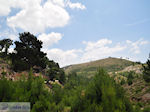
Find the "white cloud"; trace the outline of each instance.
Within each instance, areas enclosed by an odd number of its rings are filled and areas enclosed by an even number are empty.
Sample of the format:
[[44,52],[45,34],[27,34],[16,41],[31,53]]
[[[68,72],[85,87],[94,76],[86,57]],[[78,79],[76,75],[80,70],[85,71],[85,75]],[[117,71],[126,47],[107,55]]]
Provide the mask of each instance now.
[[140,49],[141,46],[149,43],[149,42],[142,39],[140,39],[134,42],[130,41],[131,40],[126,40],[127,45],[130,50],[130,52],[132,52],[136,54],[139,54],[141,52]]
[[[9,15],[10,11],[11,13],[11,8],[15,8],[28,9],[30,8],[31,9],[36,6],[37,6],[41,5],[39,6],[44,7],[40,4],[44,3],[43,4],[45,3],[43,0],[0,0],[0,16],[5,16]],[[54,5],[54,6],[58,6],[63,8],[64,10],[66,6],[67,7],[70,7],[72,9],[76,9],[74,8],[83,10],[87,8],[82,4],[78,2],[74,3],[73,3],[69,0],[47,0],[46,3],[50,2],[48,3],[50,3]],[[47,10],[48,12],[51,10]]]
[[18,35],[16,35],[16,32],[12,32],[12,31],[8,29],[6,30],[5,30],[1,32],[0,33],[0,39],[8,38],[14,41],[18,39]]
[[65,3],[64,0],[52,0],[53,3],[58,5],[62,7],[65,7]]
[[83,4],[76,2],[78,3],[73,3],[69,1],[71,0],[68,0],[67,4],[66,5],[70,7],[72,9],[78,9],[85,10],[86,8]]
[[[7,22],[8,26],[12,27],[13,29],[18,28],[20,28],[24,30],[25,31],[29,31],[33,33],[39,33],[44,32],[46,28],[49,28],[62,27],[69,23],[70,17],[67,11],[57,3],[58,4],[51,2],[53,1],[49,0],[47,2],[46,1],[42,7],[41,2],[41,0],[32,0],[32,1],[27,0],[25,1],[24,2],[24,6],[20,5],[21,11],[19,12],[15,15],[8,18],[7,17]],[[17,6],[15,7],[20,7],[18,6]]]
[[11,46],[8,50],[9,54],[10,53],[14,52],[14,48],[12,47]]
[[60,66],[62,67],[70,64],[79,63],[80,59],[79,61],[79,55],[77,54],[81,52],[81,50],[78,50],[74,49],[65,51],[60,49],[54,48],[56,49],[51,49],[46,51],[49,59],[53,60],[57,62],[59,62]]
[[66,51],[59,49],[44,49],[44,52],[46,52],[48,56],[48,58],[53,60],[57,62],[59,62],[59,63],[61,67],[72,64],[81,63],[94,60],[101,59],[109,56],[116,55],[114,54],[122,51],[126,49],[126,46],[118,44],[115,45],[111,47],[108,45],[112,44],[112,41],[107,39],[101,39],[96,42],[92,42],[88,41],[88,42],[85,41],[82,43],[86,45],[84,49],[83,50],[79,49],[66,50]]
[[91,50],[95,49],[100,48],[108,44],[111,44],[113,42],[110,40],[106,39],[102,39],[100,40],[96,41],[98,42],[94,42],[88,41],[90,42],[83,41],[83,44],[87,45],[86,46],[86,50],[89,51],[87,50]]
[[[48,49],[46,48],[42,50],[47,53],[48,58],[55,61],[59,63],[61,67],[72,64],[74,64],[86,62],[100,59],[105,58],[110,56],[115,57],[129,57],[126,59],[134,60],[138,61],[138,59],[133,58],[134,56],[135,58],[134,53],[139,53],[141,47],[149,42],[142,39],[136,40],[138,41],[133,42],[129,40],[127,40],[124,42],[113,44],[112,40],[111,40],[104,38],[105,39],[101,39],[95,42],[89,41],[85,41],[82,43],[86,46],[85,47],[84,49],[79,48],[79,49],[64,50],[56,48]],[[58,41],[59,39],[57,41],[57,38],[55,42],[53,40],[52,44]],[[133,52],[128,54],[128,51]],[[46,37],[47,39],[47,36]]]
[[118,44],[114,45],[116,46],[111,46],[111,47],[108,45],[112,44],[112,41],[107,39],[100,39],[102,40],[98,40],[97,42],[82,42],[87,45],[86,46],[86,47],[82,57],[81,56],[81,60],[85,62],[86,61],[88,61],[100,59],[106,57],[111,56],[118,52],[120,52],[126,49],[126,46]]
[[0,16],[7,16],[10,12],[11,11],[10,7],[12,3],[11,0],[0,0]]
[[17,15],[14,15],[7,17],[7,25],[12,28],[14,29],[19,28],[23,30],[24,31],[29,31],[29,32],[38,34],[44,32],[46,28],[50,28],[63,27],[68,24],[70,20],[70,16],[67,10],[66,11],[66,7],[69,7],[73,9],[85,9],[85,7],[83,4],[79,3],[73,3],[67,0],[48,0],[45,2],[44,2],[41,0],[4,0],[0,0],[0,16],[8,16],[11,11],[11,8],[18,8],[20,11],[15,14]]
[[58,42],[60,39],[61,41],[61,39],[63,35],[61,33],[57,33],[53,32],[49,34],[46,34],[44,33],[38,36],[38,39],[42,41],[43,43],[43,47],[46,48],[47,48]]
[[9,38],[12,40],[17,40],[18,38],[19,37],[14,34],[9,34],[8,37]]

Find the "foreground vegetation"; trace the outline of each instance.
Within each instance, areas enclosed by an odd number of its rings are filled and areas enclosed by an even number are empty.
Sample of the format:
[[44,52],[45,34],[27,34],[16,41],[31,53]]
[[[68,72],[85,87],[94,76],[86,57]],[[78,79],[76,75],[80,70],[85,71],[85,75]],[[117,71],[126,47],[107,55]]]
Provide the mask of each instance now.
[[128,99],[125,97],[123,89],[113,81],[103,69],[100,69],[93,79],[89,79],[78,76],[74,73],[70,74],[63,87],[60,86],[56,84],[53,85],[52,89],[48,89],[44,83],[44,80],[40,77],[34,77],[32,76],[32,72],[29,73],[28,80],[27,80],[23,77],[19,80],[14,82],[14,81],[7,80],[3,77],[0,81],[0,101],[3,102],[7,101],[8,102],[31,102],[31,112],[49,112],[47,111],[54,112],[133,112],[134,110]]

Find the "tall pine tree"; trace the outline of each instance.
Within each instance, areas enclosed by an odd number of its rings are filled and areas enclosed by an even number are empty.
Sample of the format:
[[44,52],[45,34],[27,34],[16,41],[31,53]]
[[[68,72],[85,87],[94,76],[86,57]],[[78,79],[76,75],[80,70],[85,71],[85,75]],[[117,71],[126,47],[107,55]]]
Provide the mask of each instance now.
[[143,73],[143,77],[146,82],[150,82],[150,53],[149,55],[149,59],[147,61],[145,67],[143,64],[143,69],[144,69]]
[[39,40],[33,35],[28,32],[23,33],[19,34],[19,37],[20,41],[16,41],[15,44],[16,46],[14,50],[15,50],[15,53],[12,54],[12,63],[15,71],[17,71],[28,70],[34,66],[39,66],[37,67],[45,68],[46,66],[45,60],[46,56],[46,53],[43,53],[41,50],[42,46],[42,42]]

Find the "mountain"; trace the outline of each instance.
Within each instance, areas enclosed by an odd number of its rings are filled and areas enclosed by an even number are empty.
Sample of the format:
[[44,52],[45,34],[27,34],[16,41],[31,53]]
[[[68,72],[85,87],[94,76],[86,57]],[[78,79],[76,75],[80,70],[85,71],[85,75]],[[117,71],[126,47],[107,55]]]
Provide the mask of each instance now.
[[[150,98],[150,84],[146,83],[143,78],[142,68],[142,64],[137,62],[133,62],[128,60],[116,58],[109,57],[109,58],[99,60],[85,63],[72,65],[65,67],[64,68],[64,69],[67,75],[68,74],[72,72],[76,72],[79,75],[90,78],[90,77],[94,76],[97,71],[98,67],[102,67],[108,71],[111,78],[112,77],[114,79],[116,83],[121,85],[125,91],[126,96],[128,97],[134,106],[137,106],[142,109],[149,107],[150,103],[149,104]],[[132,75],[132,78],[130,79],[129,80],[129,75]]]
[[[56,89],[54,85],[57,84],[61,87],[60,91],[59,89],[56,94],[57,96],[59,92],[60,93],[62,88],[66,87],[69,88],[64,90],[69,92],[65,92],[68,94],[70,92],[71,97],[73,96],[71,92],[69,90],[71,89],[75,91],[78,86],[79,88],[82,84],[87,86],[89,81],[90,82],[92,78],[88,78],[95,75],[95,73],[99,67],[103,67],[104,68],[109,72],[108,75],[113,78],[116,83],[123,87],[125,96],[130,99],[131,104],[135,107],[137,107],[142,110],[146,108],[150,109],[149,108],[150,102],[150,84],[146,83],[143,78],[142,68],[142,64],[136,63],[128,60],[116,58],[109,57],[109,58],[99,60],[80,64],[72,65],[65,67],[64,68],[64,69],[67,74],[71,72],[77,72],[78,75],[80,75],[80,76],[76,76],[72,75],[69,80],[67,80],[65,84],[61,85],[58,80],[52,81],[46,81],[50,79],[47,77],[40,71],[42,73],[35,73],[33,70],[33,76],[35,76],[34,79],[38,79],[35,81],[40,81],[39,76],[43,79],[45,80],[44,83],[44,89],[45,91],[45,87],[48,91],[52,91],[54,86],[54,91]],[[6,61],[0,58],[0,77],[1,79],[4,75],[6,79],[12,83],[14,83],[21,79],[24,74],[24,77],[28,77],[29,73],[29,71],[18,72],[14,72],[11,68],[11,64],[8,60]],[[0,80],[1,86],[0,90],[3,86],[2,84],[3,80],[2,79]],[[84,89],[83,88],[82,93],[83,97],[85,93]],[[129,80],[129,75],[132,75],[132,81],[130,78]],[[17,91],[18,91],[18,87],[14,87]],[[19,96],[24,94],[22,94],[21,91]],[[108,90],[110,89],[108,88],[104,88]],[[87,77],[82,77],[82,76],[86,76]],[[108,80],[104,80],[104,82],[106,81]],[[68,108],[66,109],[70,109],[70,107]],[[141,112],[145,112],[147,111],[143,111]],[[4,84],[7,83],[6,81]],[[33,92],[33,87],[32,90]]]
[[71,72],[76,72],[78,74],[88,74],[86,75],[90,76],[94,73],[93,72],[97,71],[98,68],[101,67],[105,69],[109,72],[114,72],[122,70],[125,68],[134,64],[134,62],[124,59],[116,58],[108,57],[110,58],[107,58],[99,60],[89,62],[80,64],[70,65],[71,66],[64,67],[64,69],[67,74]]

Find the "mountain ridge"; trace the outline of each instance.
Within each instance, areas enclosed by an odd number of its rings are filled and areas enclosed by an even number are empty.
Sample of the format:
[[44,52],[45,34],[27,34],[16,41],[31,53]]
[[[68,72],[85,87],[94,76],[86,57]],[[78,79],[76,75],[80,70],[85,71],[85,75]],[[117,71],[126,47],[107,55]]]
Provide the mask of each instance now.
[[109,72],[112,71],[110,72],[114,71],[113,72],[121,70],[123,70],[125,67],[130,66],[136,63],[129,60],[119,58],[109,57],[107,58],[102,59],[89,62],[87,62],[79,64],[75,64],[64,67],[64,69],[67,74],[71,72],[76,72],[78,73],[83,72],[81,73],[86,72],[98,71],[96,70],[100,67],[101,67],[105,69]]

